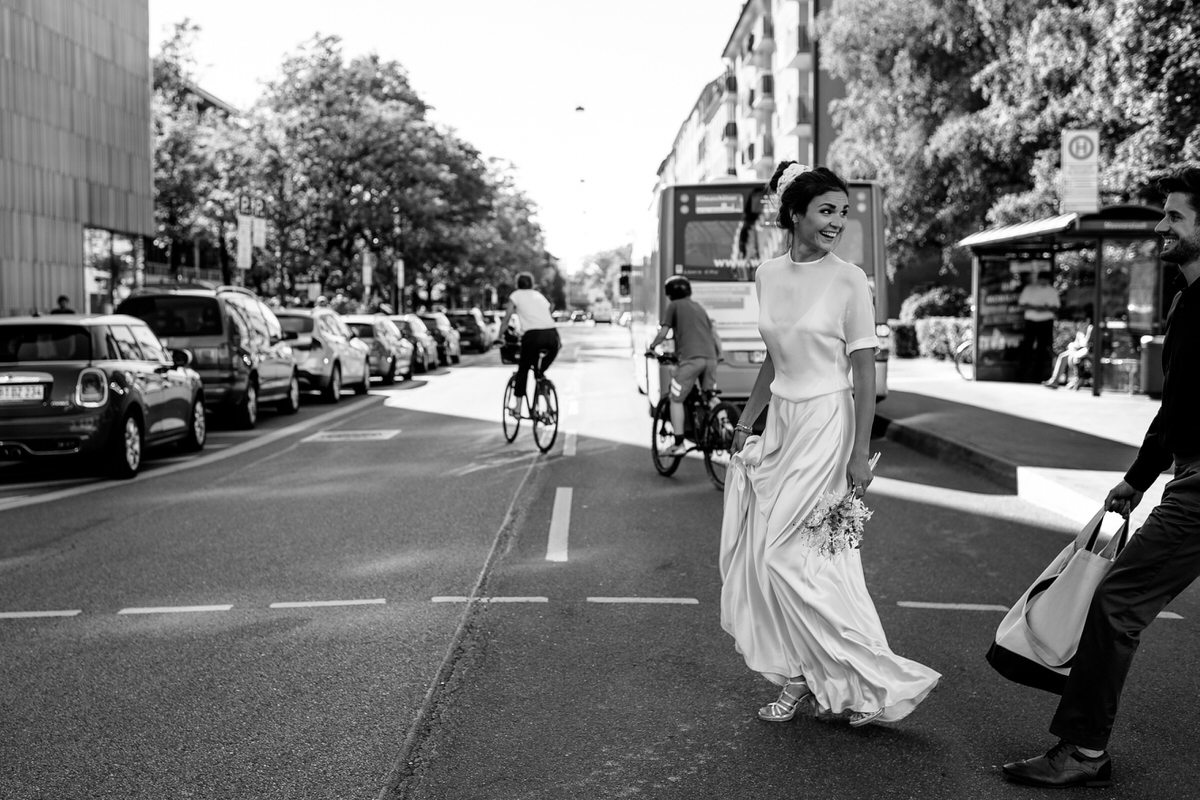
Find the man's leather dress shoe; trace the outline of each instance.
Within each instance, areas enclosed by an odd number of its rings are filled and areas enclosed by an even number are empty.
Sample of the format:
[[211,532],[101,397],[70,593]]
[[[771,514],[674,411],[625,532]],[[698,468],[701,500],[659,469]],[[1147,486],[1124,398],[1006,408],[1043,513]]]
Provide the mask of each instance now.
[[1044,755],[1003,765],[1004,775],[1012,781],[1035,786],[1050,788],[1062,788],[1078,786],[1097,788],[1111,786],[1111,759],[1107,753],[1093,761],[1079,754],[1076,746],[1061,741]]

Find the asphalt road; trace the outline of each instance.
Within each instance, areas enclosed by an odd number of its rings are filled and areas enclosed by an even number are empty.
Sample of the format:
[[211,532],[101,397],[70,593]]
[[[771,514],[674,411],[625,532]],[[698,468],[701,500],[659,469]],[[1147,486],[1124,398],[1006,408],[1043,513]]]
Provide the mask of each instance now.
[[[721,498],[696,460],[667,480],[655,474],[648,457],[646,400],[632,387],[623,328],[564,327],[564,351],[554,369],[564,420],[551,455],[538,456],[528,430],[506,445],[498,425],[501,390],[510,370],[493,354],[465,357],[461,365],[333,407],[307,403],[298,417],[266,417],[254,436],[215,431],[210,449],[196,458],[160,453],[132,483],[0,469],[0,798],[590,798],[646,797],[1021,798],[1041,795],[1001,781],[998,764],[1047,748],[1051,696],[1005,683],[982,659],[1001,614],[1068,539],[1070,527],[978,478],[883,441],[864,553],[868,582],[893,648],[944,673],[941,687],[912,717],[895,726],[858,728],[800,719],[780,726],[759,722],[753,711],[775,696],[774,688],[748,670],[719,626],[717,555]],[[1113,742],[1117,798],[1194,797],[1187,740],[1197,734],[1192,716],[1197,595],[1189,590],[1144,637]]]

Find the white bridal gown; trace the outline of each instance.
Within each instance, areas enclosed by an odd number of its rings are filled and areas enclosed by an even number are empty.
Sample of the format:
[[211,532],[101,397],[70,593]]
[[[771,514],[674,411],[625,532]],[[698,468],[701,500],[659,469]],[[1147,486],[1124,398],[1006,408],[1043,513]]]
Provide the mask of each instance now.
[[[759,327],[776,370],[766,427],[761,436],[751,436],[742,451],[732,459],[726,481],[720,560],[722,579],[721,621],[750,668],[780,686],[790,677],[804,675],[822,711],[836,714],[885,709],[878,721],[893,722],[907,716],[937,684],[940,673],[892,653],[864,580],[860,550],[846,549],[831,558],[806,544],[798,527],[821,497],[832,490],[844,494],[855,426],[849,352],[877,346],[869,287],[863,270],[830,254],[815,262],[794,262],[786,255],[763,263],[757,273],[760,306]],[[867,524],[864,546],[870,547],[872,530],[882,521]]]

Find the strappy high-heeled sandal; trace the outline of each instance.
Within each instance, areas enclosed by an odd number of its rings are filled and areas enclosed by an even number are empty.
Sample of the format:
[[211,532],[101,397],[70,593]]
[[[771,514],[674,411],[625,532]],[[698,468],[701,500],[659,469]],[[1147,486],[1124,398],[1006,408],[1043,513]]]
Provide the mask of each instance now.
[[779,722],[790,721],[795,715],[801,700],[813,694],[805,681],[802,679],[798,681],[788,681],[782,689],[778,699],[758,709],[758,717],[764,721]]
[[871,712],[859,711],[852,712],[849,719],[849,725],[853,727],[858,727],[866,725],[872,722],[882,714],[884,709],[881,708]]

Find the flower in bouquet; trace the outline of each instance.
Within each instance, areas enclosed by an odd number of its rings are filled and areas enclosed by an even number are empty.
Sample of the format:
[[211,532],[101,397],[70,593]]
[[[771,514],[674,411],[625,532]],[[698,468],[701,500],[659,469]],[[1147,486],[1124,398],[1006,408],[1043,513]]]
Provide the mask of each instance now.
[[861,545],[865,521],[870,519],[873,513],[851,489],[844,493],[830,491],[821,496],[810,513],[800,525],[801,535],[806,544],[828,558],[832,558],[849,549],[858,549]]

